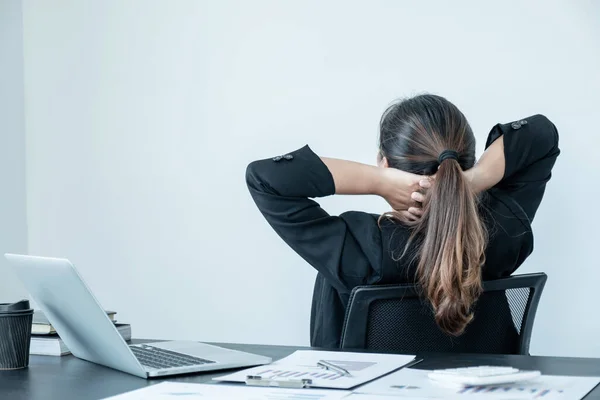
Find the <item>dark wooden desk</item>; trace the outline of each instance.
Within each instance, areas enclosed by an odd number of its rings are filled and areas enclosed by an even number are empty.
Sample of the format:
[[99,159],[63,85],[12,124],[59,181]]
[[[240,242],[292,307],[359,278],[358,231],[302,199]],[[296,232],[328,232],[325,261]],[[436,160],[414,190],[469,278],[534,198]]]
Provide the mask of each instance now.
[[[195,383],[210,382],[212,378],[225,372],[198,374],[160,379],[148,380],[142,379],[69,356],[62,357],[32,356],[29,368],[15,371],[0,371],[0,400],[50,400],[55,399],[66,400],[75,399],[79,400],[100,399],[164,381],[164,380]],[[421,368],[426,369],[482,365],[494,365],[511,366],[522,369],[537,369],[546,374],[563,375],[600,376],[600,359],[588,359],[514,356],[457,355],[423,354],[424,361],[417,365]],[[300,347],[230,344],[221,344],[222,346],[255,353],[278,359],[289,355]],[[600,399],[600,386],[585,398],[587,399]]]

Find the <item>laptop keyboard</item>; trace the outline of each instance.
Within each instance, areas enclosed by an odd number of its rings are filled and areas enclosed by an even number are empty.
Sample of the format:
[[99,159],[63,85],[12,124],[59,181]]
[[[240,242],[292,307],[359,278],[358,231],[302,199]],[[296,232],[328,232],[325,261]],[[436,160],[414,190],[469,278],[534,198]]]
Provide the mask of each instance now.
[[171,351],[155,347],[153,346],[144,345],[140,346],[129,346],[135,356],[143,366],[159,369],[201,365],[215,363],[215,361],[208,360]]

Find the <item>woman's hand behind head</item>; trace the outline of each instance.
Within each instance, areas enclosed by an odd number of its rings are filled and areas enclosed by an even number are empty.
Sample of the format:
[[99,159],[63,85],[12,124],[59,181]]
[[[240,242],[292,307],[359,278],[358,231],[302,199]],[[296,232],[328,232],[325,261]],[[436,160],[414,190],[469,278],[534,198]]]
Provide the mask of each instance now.
[[[421,191],[420,181],[428,181],[428,178],[423,176],[410,173],[394,168],[382,168],[381,173],[381,181],[379,185],[379,189],[377,194],[384,198],[393,209],[406,217],[419,213],[420,204],[413,199],[413,193]],[[408,210],[413,209],[413,214]]]
[[[411,198],[416,204],[408,208],[403,214],[407,218],[412,221],[416,221],[423,215],[422,204],[425,200],[426,193],[431,188],[436,177],[434,174],[433,176],[423,177],[419,180],[419,188],[411,193]],[[477,193],[481,191],[477,184],[478,180],[475,178],[479,175],[475,167],[463,172],[463,175],[466,181],[471,187],[474,192]]]

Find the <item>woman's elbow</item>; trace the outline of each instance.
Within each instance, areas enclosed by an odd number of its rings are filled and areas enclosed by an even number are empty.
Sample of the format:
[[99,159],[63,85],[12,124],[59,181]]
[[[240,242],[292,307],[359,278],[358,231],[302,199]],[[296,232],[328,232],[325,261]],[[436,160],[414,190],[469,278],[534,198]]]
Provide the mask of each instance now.
[[253,161],[247,165],[246,170],[245,177],[247,186],[250,188],[256,188],[260,187],[259,182],[257,170],[258,170],[258,166],[259,162],[257,161]]
[[540,150],[544,148],[543,152],[549,156],[556,156],[560,154],[559,143],[559,135],[558,130],[556,126],[549,118],[542,114],[538,114],[535,116],[538,120],[537,126],[539,127],[536,131],[537,140],[540,146]]

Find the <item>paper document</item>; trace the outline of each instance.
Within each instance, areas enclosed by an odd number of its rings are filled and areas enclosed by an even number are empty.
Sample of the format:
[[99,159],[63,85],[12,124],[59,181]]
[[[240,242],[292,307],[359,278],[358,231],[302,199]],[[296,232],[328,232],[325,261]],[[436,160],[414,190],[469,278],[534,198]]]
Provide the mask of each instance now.
[[233,399],[240,400],[339,400],[349,395],[350,391],[307,389],[296,389],[262,388],[243,386],[234,386],[215,384],[198,384],[167,382],[163,382],[116,396],[108,398],[104,400],[169,400],[173,399],[184,400],[229,400]]
[[[400,370],[380,379],[360,387],[354,392],[359,394],[380,395],[392,395],[398,398],[423,399],[471,399],[510,400],[537,399],[552,400],[556,399],[565,400],[578,400],[583,398],[600,382],[600,378],[592,377],[556,376],[544,375],[531,381],[511,384],[460,388],[447,388],[430,380],[427,375],[431,371],[412,369],[408,368]],[[363,400],[364,396],[349,396],[349,400]]]
[[[263,379],[270,380],[291,380],[310,379],[313,387],[343,389],[349,389],[372,380],[397,369],[414,360],[414,356],[401,355],[316,351],[309,350],[305,351],[298,351],[287,357],[271,364],[265,366],[255,367],[212,379],[220,381],[245,382],[247,376],[259,376]],[[321,360],[341,368],[350,374],[347,376],[334,370],[329,370],[317,365]]]

